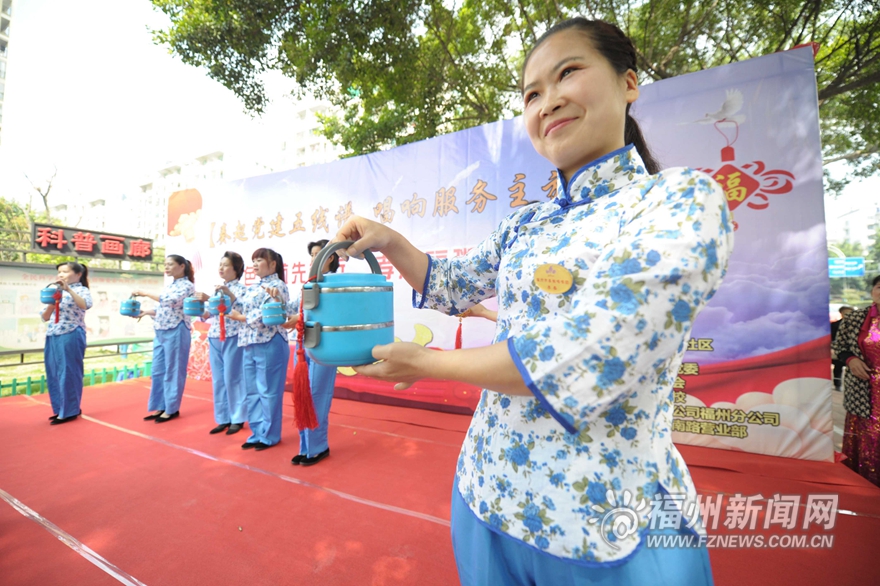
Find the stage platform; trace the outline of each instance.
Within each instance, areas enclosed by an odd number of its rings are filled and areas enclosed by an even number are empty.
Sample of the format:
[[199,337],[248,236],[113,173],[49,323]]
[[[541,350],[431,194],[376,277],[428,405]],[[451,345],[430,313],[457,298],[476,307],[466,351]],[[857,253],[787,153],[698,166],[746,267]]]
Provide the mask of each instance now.
[[[306,468],[289,464],[299,447],[288,398],[282,443],[261,453],[239,449],[249,433],[208,435],[213,423],[210,384],[189,380],[179,419],[160,425],[143,421],[150,380],[138,379],[86,388],[83,403],[84,418],[61,426],[48,426],[50,410],[48,395],[0,398],[0,527],[0,583],[5,586],[135,584],[191,586],[225,584],[282,585],[450,585],[458,583],[449,535],[449,503],[457,452],[470,420],[467,416],[341,400],[334,401],[330,421],[331,457],[315,466]],[[831,549],[714,548],[710,553],[717,585],[859,585],[876,582],[876,552],[880,550],[880,491],[840,464],[819,463],[681,446],[700,492],[705,495],[801,494],[803,504],[808,494],[839,494],[839,511],[834,529],[811,531],[834,536]],[[722,524],[715,533],[729,533]]]

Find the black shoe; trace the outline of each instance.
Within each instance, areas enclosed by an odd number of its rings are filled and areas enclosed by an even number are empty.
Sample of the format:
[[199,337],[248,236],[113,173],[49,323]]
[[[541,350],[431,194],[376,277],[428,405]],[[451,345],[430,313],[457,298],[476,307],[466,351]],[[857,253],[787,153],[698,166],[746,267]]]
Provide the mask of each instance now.
[[329,456],[330,452],[329,447],[328,449],[311,458],[305,458],[299,462],[303,466],[310,466],[316,464]]
[[254,448],[255,451],[262,451],[272,447],[272,445],[266,444],[258,441]]
[[262,443],[258,442],[246,442],[240,446],[244,450],[255,448]]
[[58,417],[58,415],[56,414],[48,418],[48,420],[52,421],[57,419]]
[[307,456],[302,454],[293,457],[291,461],[292,465],[298,465],[304,460],[308,457]]
[[51,421],[49,425],[57,425],[72,421],[78,418],[81,413],[77,413],[79,414],[74,415],[64,418],[57,418]]
[[168,417],[158,417],[155,419],[155,423],[163,423],[171,420],[172,419],[177,418],[179,415],[179,411],[176,412],[168,415]]
[[234,423],[229,426],[229,427],[226,432],[226,435],[232,435],[239,432],[243,427],[243,424],[238,423]]
[[230,423],[224,423],[218,425],[209,432],[211,434],[218,434],[230,427]]
[[164,414],[164,411],[157,411],[159,412],[150,415],[143,418],[145,421],[154,420],[156,419],[163,414]]

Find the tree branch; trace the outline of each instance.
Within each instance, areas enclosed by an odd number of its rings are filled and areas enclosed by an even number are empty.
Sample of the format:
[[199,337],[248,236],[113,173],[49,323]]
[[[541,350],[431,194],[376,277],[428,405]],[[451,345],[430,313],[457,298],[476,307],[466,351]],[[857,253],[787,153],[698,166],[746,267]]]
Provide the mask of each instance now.
[[880,152],[880,148],[876,147],[871,147],[853,152],[846,154],[822,160],[823,166],[836,162],[843,161],[852,161]]

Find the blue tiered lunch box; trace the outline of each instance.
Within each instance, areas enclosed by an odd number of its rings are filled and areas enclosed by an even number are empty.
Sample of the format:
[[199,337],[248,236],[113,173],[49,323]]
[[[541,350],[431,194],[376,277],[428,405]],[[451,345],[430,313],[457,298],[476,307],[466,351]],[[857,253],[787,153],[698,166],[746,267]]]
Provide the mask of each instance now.
[[184,305],[183,309],[184,315],[192,317],[201,317],[205,312],[205,302],[202,301],[193,297],[188,297],[184,299]]
[[121,315],[133,317],[137,317],[140,313],[141,309],[141,303],[133,297],[123,301],[120,305],[120,311]]
[[334,251],[350,247],[354,241],[344,241],[328,245],[320,252],[312,263],[309,277],[317,280],[306,283],[302,291],[305,324],[304,345],[309,356],[320,364],[331,366],[352,366],[373,363],[372,349],[376,346],[394,342],[393,284],[385,278],[373,254],[369,250],[363,253],[373,273],[322,274],[320,270]]

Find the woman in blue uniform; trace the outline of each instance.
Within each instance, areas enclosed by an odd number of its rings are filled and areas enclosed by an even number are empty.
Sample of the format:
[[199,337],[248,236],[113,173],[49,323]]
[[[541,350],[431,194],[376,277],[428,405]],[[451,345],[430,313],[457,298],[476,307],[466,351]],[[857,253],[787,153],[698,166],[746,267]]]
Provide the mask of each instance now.
[[80,414],[84,372],[84,357],[86,346],[85,311],[92,307],[92,299],[89,289],[87,267],[77,262],[66,262],[56,265],[58,273],[55,283],[62,291],[57,324],[54,317],[55,304],[47,305],[41,314],[42,320],[48,323],[44,355],[47,382],[53,414],[50,418],[52,426],[75,420]]
[[[335,384],[335,380],[337,371],[336,367],[323,365],[311,360],[307,356],[309,371],[309,382],[318,424],[317,428],[311,430],[307,429],[300,431],[300,443],[299,454],[293,457],[291,463],[295,465],[312,466],[330,455],[328,439],[329,415]],[[326,262],[322,270],[323,274],[337,272],[339,265],[339,257],[334,253]],[[307,249],[313,261],[317,255],[328,243],[327,239],[309,243]],[[298,313],[284,325],[287,329],[293,329],[299,318]],[[301,291],[293,303],[294,310],[298,312],[300,300]]]
[[[228,436],[240,431],[246,419],[245,391],[243,380],[243,360],[244,348],[238,345],[238,335],[242,325],[234,320],[225,319],[225,341],[220,341],[220,316],[210,316],[207,312],[204,319],[210,319],[211,323],[208,334],[214,405],[214,415],[217,426],[211,430],[209,434],[219,434],[225,430]],[[216,290],[230,297],[230,304],[227,310],[240,310],[242,306],[239,298],[243,296],[246,288],[240,281],[244,271],[244,262],[241,256],[228,250],[220,260],[219,275],[223,282]],[[202,301],[207,301],[209,297],[206,293],[198,293],[194,296]]]
[[282,256],[271,249],[260,248],[252,254],[254,272],[260,281],[248,287],[240,298],[242,309],[229,314],[230,319],[243,322],[238,337],[238,344],[243,348],[244,378],[246,393],[247,418],[252,434],[243,445],[242,449],[264,450],[280,442],[281,436],[283,396],[290,353],[287,331],[282,325],[267,326],[262,320],[262,307],[264,303],[274,300],[285,304],[288,317],[292,314]]
[[140,317],[147,315],[153,316],[155,333],[151,379],[151,390],[147,408],[154,412],[143,419],[163,423],[179,416],[179,410],[185,386],[190,351],[192,326],[189,317],[183,314],[184,299],[195,294],[194,273],[191,263],[180,255],[168,255],[165,261],[165,275],[173,280],[158,295],[137,290],[132,293],[136,297],[147,297],[159,303],[155,309],[141,311]]
[[[542,36],[525,60],[522,79],[523,123],[535,149],[557,167],[558,197],[517,208],[485,240],[463,257],[434,260],[388,227],[362,218],[351,218],[335,238],[356,241],[346,252],[358,256],[364,249],[380,250],[414,288],[414,305],[455,315],[488,297],[499,299],[495,340],[491,346],[438,353],[409,342],[375,347],[373,355],[384,362],[355,368],[359,373],[398,383],[400,391],[421,378],[449,379],[484,388],[458,460],[451,511],[452,541],[460,578],[463,585],[676,584],[699,586],[713,583],[708,553],[689,524],[667,529],[695,547],[645,548],[645,534],[662,529],[653,525],[651,498],[677,497],[694,504],[697,491],[671,438],[673,385],[694,320],[721,282],[733,244],[733,229],[723,190],[711,177],[689,168],[659,169],[629,111],[639,94],[635,46],[615,25],[577,17],[555,26]],[[629,514],[614,517],[620,507],[629,507]]]

